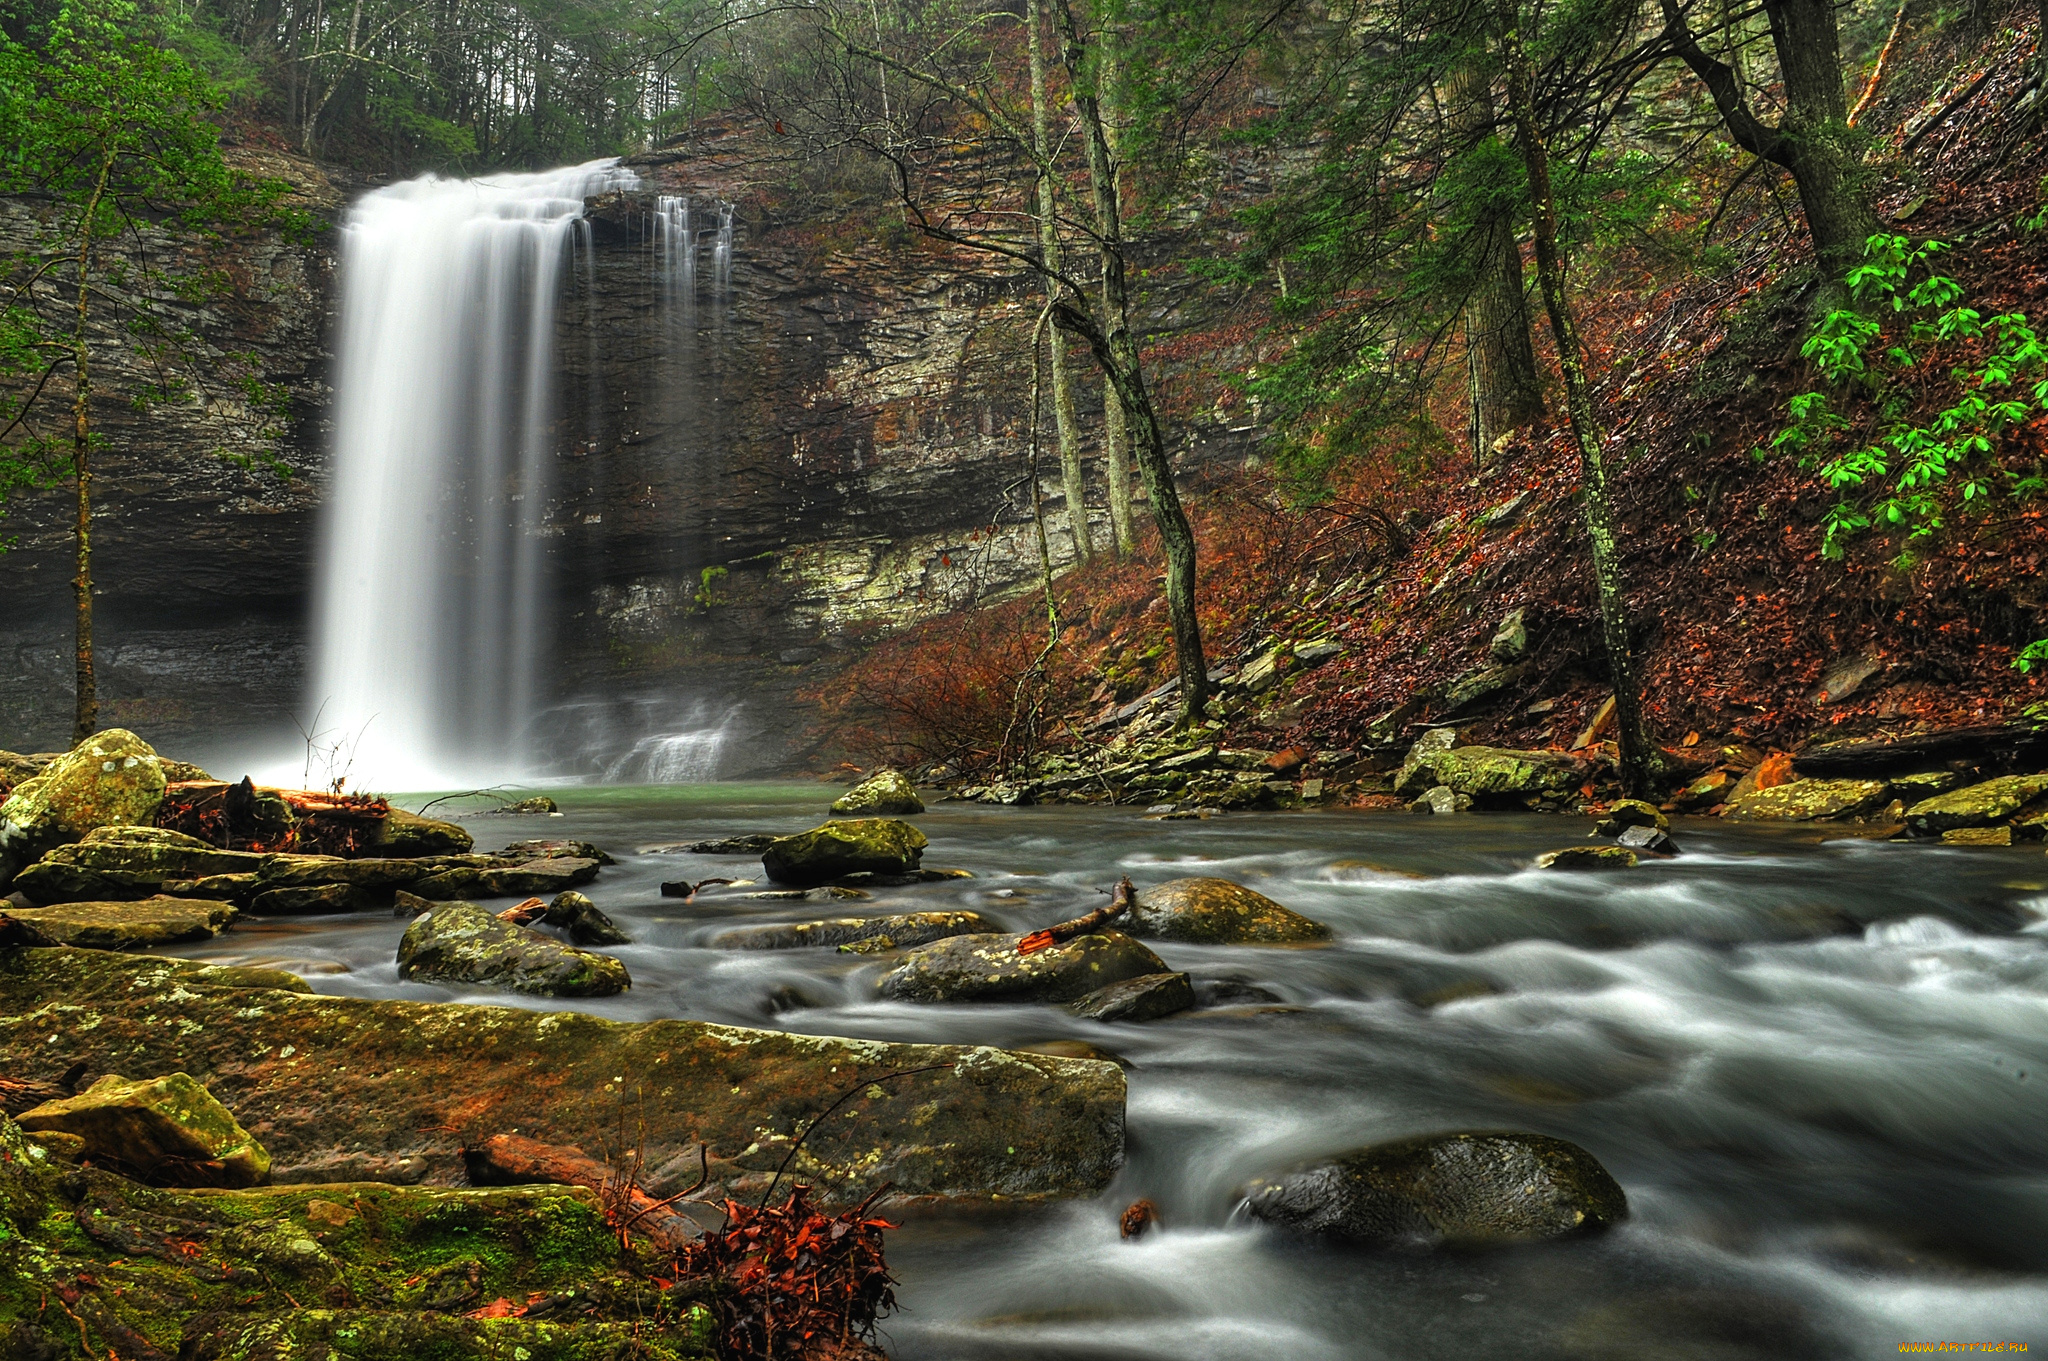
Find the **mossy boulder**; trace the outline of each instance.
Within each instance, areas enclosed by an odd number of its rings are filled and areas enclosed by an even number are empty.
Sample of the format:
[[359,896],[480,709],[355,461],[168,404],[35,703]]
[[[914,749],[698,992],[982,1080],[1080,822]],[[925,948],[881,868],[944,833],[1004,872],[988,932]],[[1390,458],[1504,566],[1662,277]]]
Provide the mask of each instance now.
[[403,979],[479,984],[546,996],[587,997],[616,995],[631,986],[625,966],[614,958],[575,948],[548,936],[503,921],[477,904],[446,901],[413,920],[400,941],[397,955],[399,976]]
[[[441,1189],[362,1183],[202,1191],[160,1191],[106,1171],[62,1165],[12,1121],[0,1116],[0,1355],[13,1361],[68,1356],[179,1357],[189,1361],[388,1361],[432,1358],[445,1361],[711,1361],[711,1320],[702,1289],[664,1291],[621,1246],[595,1193],[577,1186]],[[530,1308],[530,1317],[467,1317],[500,1300]]]
[[108,950],[125,950],[209,938],[228,928],[238,917],[238,909],[229,902],[177,897],[159,896],[136,901],[89,901],[28,908],[0,907],[0,945],[74,946]]
[[1191,877],[1174,880],[1140,891],[1123,924],[1133,936],[1202,944],[1293,944],[1329,939],[1330,927],[1305,917],[1248,888],[1220,878]]
[[25,1132],[54,1131],[82,1138],[84,1155],[149,1181],[174,1185],[240,1187],[260,1185],[269,1178],[272,1163],[267,1152],[208,1090],[185,1072],[174,1072],[160,1078],[132,1080],[113,1074],[104,1075],[82,1094],[37,1105],[16,1118]]
[[1889,786],[1885,781],[1844,779],[1804,779],[1746,792],[1729,803],[1725,816],[1735,820],[1788,821],[1812,821],[1855,817],[1881,809],[1889,796]]
[[848,1205],[887,1182],[903,1194],[968,1201],[1092,1196],[1107,1186],[1124,1159],[1124,1077],[1114,1065],[956,1045],[899,1044],[782,1033],[679,1020],[620,1023],[578,1013],[462,1003],[431,1003],[310,994],[301,980],[275,970],[213,967],[182,959],[69,949],[0,950],[0,1073],[49,1082],[78,1062],[102,1063],[114,1053],[128,1072],[185,1071],[203,1083],[268,1147],[278,1182],[373,1180],[459,1184],[467,1177],[460,1148],[476,1134],[511,1130],[559,1146],[617,1147],[618,1121],[629,1120],[652,1185],[688,1186],[698,1175],[698,1145],[710,1146],[712,1193],[757,1199],[800,1135],[857,1082],[914,1069],[919,1073],[864,1087],[803,1141],[788,1168],[833,1204]]
[[1646,828],[1668,833],[1670,829],[1669,819],[1658,807],[1641,800],[1624,798],[1612,802],[1608,807],[1607,814],[1596,823],[1596,833],[1608,837],[1617,837],[1630,828]]
[[409,891],[429,900],[453,900],[469,898],[552,896],[588,884],[598,876],[600,866],[596,860],[568,857],[542,857],[517,865],[465,866],[440,869],[409,884]]
[[78,842],[57,846],[17,874],[13,887],[38,904],[147,898],[166,891],[169,885],[179,885],[180,897],[204,892],[183,887],[224,876],[253,875],[266,863],[262,854],[223,850],[183,833],[151,827],[112,825],[92,830]]
[[822,884],[855,873],[898,875],[916,871],[928,842],[923,833],[910,824],[891,818],[859,818],[832,822],[806,832],[772,841],[762,855],[766,876],[777,882],[806,886]]
[[846,918],[746,927],[726,931],[713,938],[712,945],[729,949],[766,950],[826,947],[860,947],[854,953],[870,953],[888,949],[919,946],[952,936],[997,933],[997,925],[973,911],[934,911],[865,918]]
[[1551,1239],[1610,1227],[1628,1214],[1624,1191],[1588,1151],[1562,1139],[1514,1131],[1479,1131],[1429,1135],[1370,1146],[1275,1177],[1263,1179],[1245,1189],[1247,1207],[1254,1217],[1299,1232],[1369,1243],[1409,1239],[1475,1245]]
[[2048,792],[2048,774],[2009,776],[1995,779],[1937,795],[1914,804],[1905,811],[1908,829],[1919,835],[1934,836],[1953,829],[1985,826],[2008,818]]
[[564,891],[549,904],[543,918],[545,924],[564,930],[578,945],[614,945],[630,943],[630,938],[601,910],[586,895],[573,891]]
[[427,818],[393,806],[386,818],[378,823],[368,851],[377,857],[396,858],[462,854],[470,852],[474,844],[471,834],[456,824]]
[[833,815],[890,817],[921,813],[926,809],[910,780],[900,772],[892,769],[884,769],[864,779],[832,804],[830,810]]
[[913,951],[878,985],[881,995],[895,999],[931,1003],[962,1002],[1069,1002],[1123,979],[1170,972],[1155,953],[1121,931],[1099,931],[1027,955],[1017,953],[1022,935],[1002,933],[954,936]]
[[1480,802],[1545,794],[1564,794],[1584,786],[1592,768],[1588,762],[1562,752],[1512,749],[1483,746],[1452,747],[1432,733],[1417,743],[1396,775],[1394,793],[1414,797],[1440,785]]
[[160,759],[148,744],[126,729],[110,729],[97,734],[45,765],[36,775],[14,787],[0,808],[0,890],[4,890],[16,872],[55,846],[77,840],[95,828],[113,825],[146,825],[152,822],[167,783]]
[[1623,846],[1579,845],[1546,852],[1536,858],[1536,867],[1548,870],[1583,871],[1605,871],[1635,868],[1640,860],[1635,850]]

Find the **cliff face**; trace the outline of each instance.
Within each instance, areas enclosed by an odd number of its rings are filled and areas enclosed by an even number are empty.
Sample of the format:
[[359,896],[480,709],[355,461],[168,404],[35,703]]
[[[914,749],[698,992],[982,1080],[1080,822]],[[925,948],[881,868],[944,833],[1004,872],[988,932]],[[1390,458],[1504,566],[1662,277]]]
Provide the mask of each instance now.
[[[778,225],[731,155],[712,153],[641,166],[645,191],[595,203],[558,308],[557,464],[547,520],[552,629],[546,687],[558,705],[543,729],[564,769],[602,769],[643,735],[733,720],[722,773],[773,768],[801,754],[802,712],[789,697],[865,635],[1034,582],[1038,564],[1024,480],[1030,332],[1040,300],[1026,277],[999,278],[872,224]],[[236,245],[236,297],[193,320],[219,351],[257,354],[265,377],[293,392],[288,486],[215,457],[198,411],[136,417],[116,396],[142,373],[113,373],[100,409],[109,437],[98,486],[102,690],[108,717],[197,751],[289,736],[317,704],[306,693],[306,610],[327,461],[327,339],[333,320],[334,237],[331,231],[309,244],[268,239]],[[67,507],[62,490],[16,504],[8,523],[22,546],[0,559],[0,590],[12,604],[0,626],[0,746],[43,749],[63,742],[70,708]],[[648,240],[655,193],[740,200],[730,294],[687,306],[666,287]],[[1179,423],[1187,459],[1242,458],[1257,432],[1212,414]],[[1201,294],[1161,287],[1152,301],[1160,330],[1194,332],[1205,312]],[[1045,488],[1055,562],[1073,557],[1051,449]],[[1102,471],[1091,444],[1089,533],[1108,542]],[[1089,435],[1099,430],[1100,385],[1078,364]],[[303,164],[295,173],[331,206],[339,199]],[[1198,365],[1172,380],[1193,391]]]

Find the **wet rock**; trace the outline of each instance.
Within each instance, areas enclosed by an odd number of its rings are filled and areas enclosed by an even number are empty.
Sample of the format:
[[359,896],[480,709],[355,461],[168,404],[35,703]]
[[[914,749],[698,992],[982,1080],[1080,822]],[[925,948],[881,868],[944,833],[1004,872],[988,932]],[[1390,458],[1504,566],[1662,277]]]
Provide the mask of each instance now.
[[642,853],[686,853],[716,855],[736,855],[755,856],[764,853],[773,842],[779,839],[775,834],[761,833],[685,843],[673,843],[642,848]]
[[1203,944],[1289,944],[1329,939],[1331,928],[1305,917],[1252,890],[1224,879],[1192,877],[1174,880],[1142,890],[1126,918],[1125,927],[1134,936]]
[[1643,827],[1669,832],[1669,820],[1663,812],[1647,802],[1631,799],[1620,799],[1610,804],[1606,815],[1595,824],[1595,833],[1601,836],[1613,838],[1618,837],[1628,828]]
[[427,818],[393,806],[387,818],[378,823],[369,849],[377,856],[396,858],[469,853],[473,848],[473,839],[467,831],[452,823]]
[[1724,769],[1715,769],[1701,776],[1676,793],[1672,800],[1680,810],[1689,812],[1703,810],[1726,801],[1737,782],[1737,776]]
[[1136,977],[1100,988],[1066,1005],[1066,1010],[1078,1017],[1107,1023],[1151,1021],[1186,1010],[1196,1003],[1189,974],[1169,972]]
[[1916,835],[1931,836],[1959,828],[1984,826],[2008,818],[2048,792],[2048,775],[2022,775],[2002,777],[1934,796],[1914,804],[1906,810],[1906,824]]
[[1511,1131],[1481,1131],[1428,1135],[1371,1146],[1247,1187],[1247,1208],[1257,1218],[1298,1232],[1372,1243],[1409,1239],[1475,1245],[1546,1240],[1607,1227],[1627,1216],[1625,1194],[1593,1156],[1574,1144],[1548,1136]]
[[1612,870],[1632,868],[1638,864],[1638,856],[1634,850],[1621,846],[1602,846],[1580,845],[1547,852],[1539,856],[1535,863],[1538,868],[1561,870]]
[[778,882],[805,886],[825,883],[853,873],[904,874],[916,871],[928,842],[923,833],[908,823],[889,818],[860,818],[834,822],[794,836],[775,839],[762,854],[766,876]]
[[358,886],[345,883],[327,883],[300,887],[278,888],[258,892],[250,902],[250,911],[257,916],[329,915],[380,910],[389,900],[386,896]]
[[2012,846],[2015,839],[2015,828],[2008,826],[1954,828],[1943,832],[1940,839],[1944,844],[1978,846]]
[[1668,833],[1653,826],[1632,826],[1621,831],[1616,838],[1618,845],[1632,850],[1662,855],[1675,855],[1679,853],[1677,844]]
[[1232,977],[1211,977],[1196,979],[1192,983],[1195,1005],[1206,1008],[1283,1003],[1285,999],[1278,993],[1245,979]]
[[327,856],[277,854],[263,858],[258,872],[259,882],[265,888],[299,888],[322,885],[350,885],[367,889],[390,890],[412,886],[436,873],[438,867],[430,862],[409,859],[381,858],[345,859]]
[[1394,792],[1412,797],[1441,785],[1478,800],[1575,791],[1585,783],[1591,769],[1589,763],[1561,752],[1519,750],[1481,746],[1453,747],[1454,735],[1450,729],[1435,729],[1423,736],[1411,749],[1394,779]]
[[1130,1061],[1117,1054],[1085,1041],[1070,1039],[1057,1039],[1016,1046],[1016,1052],[1042,1054],[1064,1058],[1084,1059],[1110,1063],[1127,1070],[1134,1066]]
[[468,902],[445,902],[413,920],[400,942],[397,958],[400,978],[478,984],[547,996],[583,997],[615,995],[631,986],[627,970],[618,960],[571,947],[544,935],[501,921],[486,909]]
[[473,897],[480,898],[546,896],[576,888],[595,879],[599,870],[598,861],[569,857],[546,857],[507,867],[462,867],[443,870],[415,881],[410,891],[428,899],[450,901]]
[[573,858],[594,860],[602,866],[616,866],[616,859],[589,841],[542,839],[529,839],[511,843],[496,852],[497,856],[523,862],[543,858]]
[[896,770],[884,769],[868,777],[832,803],[830,811],[834,815],[891,817],[925,812],[925,807],[908,778]]
[[1734,820],[1805,821],[1856,817],[1883,807],[1890,786],[1884,781],[1805,779],[1756,788],[1732,798],[1725,815]]
[[333,1180],[338,1170],[401,1161],[426,1183],[459,1184],[465,1131],[513,1129],[544,1142],[594,1147],[615,1136],[619,1110],[629,1109],[651,1184],[694,1182],[699,1140],[711,1146],[713,1185],[755,1200],[798,1136],[856,1080],[942,1064],[954,1066],[880,1083],[809,1134],[788,1170],[842,1206],[891,1181],[901,1194],[969,1199],[1091,1196],[1107,1185],[1123,1161],[1124,1079],[1109,1065],[970,1047],[877,1043],[674,1020],[620,1023],[571,1012],[313,995],[295,978],[270,970],[212,968],[176,958],[77,950],[23,949],[0,952],[0,1071],[26,1078],[53,1077],[75,1062],[118,1053],[129,1072],[184,1070],[207,1084],[269,1147],[279,1181]]
[[1441,785],[1426,791],[1409,805],[1410,812],[1433,814],[1452,814],[1470,811],[1475,804],[1471,797],[1457,792],[1446,785]]
[[72,946],[108,950],[126,950],[211,937],[228,928],[240,914],[231,903],[179,897],[160,896],[136,901],[71,902],[53,906],[22,908],[0,906],[0,945]]
[[555,801],[550,797],[542,795],[531,797],[513,802],[495,811],[505,815],[550,815],[558,813],[559,809]]
[[271,1157],[203,1085],[182,1071],[153,1079],[132,1080],[109,1073],[81,1094],[36,1106],[16,1118],[23,1131],[60,1131],[83,1139],[85,1155],[163,1185],[243,1187],[265,1183],[271,1172]]
[[997,925],[973,911],[934,911],[867,918],[848,918],[748,927],[722,932],[711,943],[719,948],[761,950],[834,947],[861,953],[924,945],[950,936],[998,933]]
[[630,943],[630,938],[584,894],[566,890],[552,901],[542,919],[545,924],[565,930],[573,941],[580,945],[616,945]]
[[0,890],[5,890],[15,873],[57,845],[78,840],[97,827],[120,825],[146,825],[152,822],[167,783],[160,759],[146,742],[124,729],[108,729],[49,762],[37,774],[15,786],[0,807]]
[[1118,931],[1104,931],[1077,937],[1065,943],[1025,956],[1017,953],[1021,934],[978,934],[951,937],[913,951],[878,985],[881,996],[920,1002],[1068,1002],[1112,983],[1146,975],[1170,972],[1155,954],[1135,939]]
[[251,880],[266,858],[258,854],[220,850],[182,833],[149,827],[107,826],[88,832],[82,841],[56,847],[17,874],[13,887],[38,904],[147,898],[164,891],[168,885],[180,884],[180,897],[222,892],[221,884],[241,881],[222,877],[247,874]]
[[1489,653],[1497,662],[1512,663],[1520,661],[1528,651],[1529,642],[1525,607],[1517,607],[1506,614],[1489,643]]

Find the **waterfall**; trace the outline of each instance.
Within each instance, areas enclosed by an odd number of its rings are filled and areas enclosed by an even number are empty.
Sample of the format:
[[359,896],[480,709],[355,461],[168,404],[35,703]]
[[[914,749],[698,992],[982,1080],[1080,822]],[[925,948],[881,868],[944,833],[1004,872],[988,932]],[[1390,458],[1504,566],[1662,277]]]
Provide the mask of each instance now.
[[485,784],[529,774],[528,725],[535,708],[539,659],[547,638],[541,539],[549,491],[555,316],[563,264],[588,197],[638,183],[612,160],[559,170],[459,182],[429,176],[373,192],[356,204],[344,227],[333,478],[315,592],[315,727],[353,745],[356,781],[394,790]]

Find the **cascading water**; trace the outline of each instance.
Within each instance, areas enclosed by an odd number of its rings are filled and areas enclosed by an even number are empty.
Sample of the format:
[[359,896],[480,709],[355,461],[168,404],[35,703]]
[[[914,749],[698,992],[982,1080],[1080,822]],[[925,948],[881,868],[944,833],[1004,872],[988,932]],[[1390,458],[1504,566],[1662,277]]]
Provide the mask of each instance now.
[[558,170],[461,182],[429,176],[368,194],[352,211],[344,232],[334,477],[316,593],[316,726],[352,746],[356,774],[389,789],[481,784],[526,774],[525,731],[534,709],[537,662],[548,630],[541,606],[541,545],[551,448],[555,315],[562,270],[588,197],[638,183],[612,160]]

